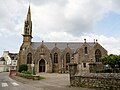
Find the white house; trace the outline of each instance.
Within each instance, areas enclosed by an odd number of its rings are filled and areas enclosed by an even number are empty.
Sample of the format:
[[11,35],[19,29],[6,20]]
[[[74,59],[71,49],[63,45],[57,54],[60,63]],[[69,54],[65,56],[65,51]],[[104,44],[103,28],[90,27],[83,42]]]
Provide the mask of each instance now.
[[[4,65],[6,69],[5,70],[5,71],[16,70],[17,66],[17,58],[18,54],[16,53],[9,53],[9,51],[4,51],[3,54],[2,58],[4,58],[5,64],[2,63],[2,61],[1,61],[1,65]],[[1,68],[2,68],[2,67],[1,66]]]
[[6,62],[3,56],[2,58],[1,56],[0,61],[0,72],[2,72],[6,71]]

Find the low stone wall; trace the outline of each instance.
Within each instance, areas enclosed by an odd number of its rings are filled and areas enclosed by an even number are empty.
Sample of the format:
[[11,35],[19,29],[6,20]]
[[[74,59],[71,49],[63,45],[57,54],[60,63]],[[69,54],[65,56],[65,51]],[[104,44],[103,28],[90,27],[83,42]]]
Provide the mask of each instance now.
[[120,90],[120,73],[86,73],[82,74],[79,74],[75,75],[73,79],[72,78],[72,82],[75,82],[71,84],[73,85],[71,86],[81,87],[96,88],[100,89],[101,90]]
[[39,76],[26,74],[16,72],[18,73],[16,75],[24,78],[36,80],[39,80]]

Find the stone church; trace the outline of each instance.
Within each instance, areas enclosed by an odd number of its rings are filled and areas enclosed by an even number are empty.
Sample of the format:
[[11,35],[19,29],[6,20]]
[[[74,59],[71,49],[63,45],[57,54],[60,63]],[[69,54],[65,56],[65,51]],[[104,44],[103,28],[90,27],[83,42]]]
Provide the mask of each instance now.
[[85,42],[43,42],[45,41],[37,42],[32,42],[32,26],[31,13],[30,6],[29,6],[27,15],[24,25],[23,42],[21,46],[19,51],[18,66],[22,64],[27,64],[29,67],[29,71],[31,71],[31,64],[34,64],[34,67],[35,73],[46,72],[59,72],[64,73],[68,72],[68,65],[71,61],[72,56],[74,58],[74,62],[78,64],[83,64],[83,68],[87,68],[88,65],[91,60],[95,63],[99,64],[97,65],[101,64],[101,60],[99,58],[103,56],[107,55],[107,51],[96,41],[98,40],[91,42],[86,42],[86,38],[84,41]]

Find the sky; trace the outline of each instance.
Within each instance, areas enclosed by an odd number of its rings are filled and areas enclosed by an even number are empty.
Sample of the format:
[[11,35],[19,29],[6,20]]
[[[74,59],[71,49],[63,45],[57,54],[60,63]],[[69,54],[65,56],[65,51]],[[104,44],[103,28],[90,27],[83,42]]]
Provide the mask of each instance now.
[[120,0],[0,0],[0,56],[2,56],[4,50],[5,51],[9,51],[13,53],[18,53],[19,51],[20,45],[22,44],[23,38],[22,36],[24,28],[24,22],[26,18],[29,4],[30,4],[31,8],[31,12],[33,36],[34,38],[31,40],[34,42],[40,42],[44,39],[44,42],[50,41],[65,42],[84,42],[84,38],[85,40],[86,38],[87,42],[93,42],[96,38],[100,44],[108,51],[108,54],[120,54]]

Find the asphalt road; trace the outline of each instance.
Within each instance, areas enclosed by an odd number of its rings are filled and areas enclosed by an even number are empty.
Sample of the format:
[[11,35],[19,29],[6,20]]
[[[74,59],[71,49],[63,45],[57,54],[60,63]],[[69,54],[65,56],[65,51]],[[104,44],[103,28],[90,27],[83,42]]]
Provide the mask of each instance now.
[[36,88],[30,85],[19,82],[18,82],[14,80],[9,77],[9,73],[7,72],[4,72],[0,73],[0,90],[44,90],[40,88]]
[[89,88],[75,87],[70,87],[70,85],[69,80],[70,82],[69,78],[69,74],[65,74],[51,73],[39,73],[39,75],[45,77],[45,79],[37,81],[32,81],[28,83],[28,84],[38,88],[42,88],[44,90],[96,90],[94,89],[89,89],[91,88],[87,89]]
[[45,77],[45,79],[41,80],[35,80],[37,81],[26,79],[21,77],[15,76],[11,78],[9,77],[9,73],[3,72],[4,73],[0,73],[0,90],[94,90],[96,89],[92,89],[77,87],[70,87],[69,84],[70,86],[69,79],[69,74],[65,74],[51,73],[41,73],[38,75]]

